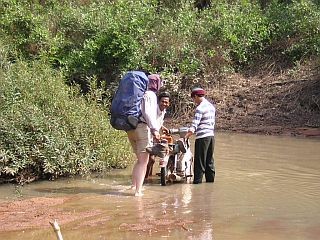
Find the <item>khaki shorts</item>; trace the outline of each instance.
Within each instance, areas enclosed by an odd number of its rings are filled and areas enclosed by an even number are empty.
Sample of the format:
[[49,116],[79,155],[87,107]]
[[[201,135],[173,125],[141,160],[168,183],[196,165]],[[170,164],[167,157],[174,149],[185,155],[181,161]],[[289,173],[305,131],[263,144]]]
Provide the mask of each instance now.
[[139,123],[136,129],[128,131],[127,133],[129,141],[132,147],[134,153],[137,154],[142,152],[146,152],[146,148],[152,146],[152,137],[151,132],[147,124],[143,123]]

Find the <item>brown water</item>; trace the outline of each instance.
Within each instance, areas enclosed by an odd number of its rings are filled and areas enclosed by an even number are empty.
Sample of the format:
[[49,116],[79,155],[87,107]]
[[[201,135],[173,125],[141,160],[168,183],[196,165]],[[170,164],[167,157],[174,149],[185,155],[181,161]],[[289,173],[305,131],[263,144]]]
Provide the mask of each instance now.
[[[215,184],[205,183],[198,185],[179,183],[166,186],[160,186],[158,178],[145,185],[145,195],[141,198],[132,197],[129,190],[131,169],[114,171],[105,178],[44,182],[28,185],[18,191],[11,186],[0,186],[0,197],[2,201],[14,198],[19,194],[26,198],[37,196],[57,197],[62,196],[72,196],[72,200],[63,204],[63,208],[74,212],[87,210],[91,211],[99,210],[99,217],[101,221],[95,224],[82,226],[79,221],[60,226],[65,240],[72,239],[83,240],[94,239],[180,239],[265,240],[291,239],[289,240],[320,239],[320,139],[314,139],[218,133],[216,137],[216,147],[215,151],[216,165],[216,180]],[[34,239],[56,239],[50,226],[44,228],[14,232],[0,233],[0,239],[21,239],[25,240]]]

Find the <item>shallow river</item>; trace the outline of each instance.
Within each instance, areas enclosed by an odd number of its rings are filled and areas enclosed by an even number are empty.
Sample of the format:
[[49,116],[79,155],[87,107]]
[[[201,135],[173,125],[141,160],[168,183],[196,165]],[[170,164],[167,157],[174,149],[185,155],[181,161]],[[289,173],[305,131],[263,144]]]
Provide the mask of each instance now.
[[[9,200],[21,195],[25,198],[34,197],[51,197],[72,196],[72,200],[66,202],[59,206],[68,211],[94,211],[99,210],[99,223],[82,225],[79,221],[60,225],[64,240],[113,239],[186,239],[255,240],[286,240],[320,239],[320,140],[316,139],[238,134],[217,133],[215,150],[216,168],[216,182],[197,185],[178,183],[160,187],[159,179],[155,176],[151,182],[145,184],[145,195],[141,198],[132,197],[132,192],[128,189],[130,185],[131,169],[114,171],[104,178],[64,180],[52,182],[42,182],[28,185],[18,190],[11,186],[0,186],[0,201]],[[48,223],[48,228],[33,229],[15,232],[0,232],[0,239],[19,239],[23,240],[38,239],[57,239]]]

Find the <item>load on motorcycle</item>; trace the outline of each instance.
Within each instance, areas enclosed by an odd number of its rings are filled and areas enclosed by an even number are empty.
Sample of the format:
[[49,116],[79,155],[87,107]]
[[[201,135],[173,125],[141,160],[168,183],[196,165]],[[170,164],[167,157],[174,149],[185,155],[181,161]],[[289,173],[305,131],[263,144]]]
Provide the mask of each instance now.
[[[169,182],[191,181],[192,175],[192,170],[193,156],[190,147],[190,143],[189,139],[184,138],[186,133],[188,129],[184,127],[177,129],[171,129],[165,134],[161,136],[160,142],[154,144],[154,146],[146,149],[155,159],[159,159],[160,173],[159,173],[161,185],[165,185]],[[172,135],[179,135],[179,139],[174,139]],[[151,170],[152,173],[152,167]]]

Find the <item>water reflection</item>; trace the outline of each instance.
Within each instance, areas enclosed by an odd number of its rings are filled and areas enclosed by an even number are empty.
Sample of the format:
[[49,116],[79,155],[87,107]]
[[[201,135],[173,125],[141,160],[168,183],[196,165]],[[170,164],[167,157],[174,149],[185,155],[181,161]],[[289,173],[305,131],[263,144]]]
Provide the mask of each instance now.
[[[100,216],[94,216],[95,223],[100,221],[100,225],[84,225],[80,229],[78,222],[69,223],[63,226],[63,232],[65,239],[160,239],[164,238],[177,239],[218,239],[229,240],[271,239],[316,240],[320,233],[320,177],[320,141],[315,139],[247,135],[243,134],[225,134],[219,133],[216,138],[215,156],[216,162],[216,182],[197,185],[179,183],[160,187],[160,181],[156,176],[145,185],[145,196],[141,198],[134,198],[130,189],[130,179],[131,169],[114,171],[105,177],[86,180],[79,179],[31,184],[24,187],[21,194],[26,197],[41,196],[71,196],[73,199],[61,206],[78,212],[84,209],[101,212]],[[48,233],[49,229],[26,230],[23,235],[7,232],[0,232],[0,239],[54,239]],[[1,201],[15,197],[14,187],[3,186],[0,190]]]
[[190,203],[192,198],[192,194],[191,185],[187,184],[183,184],[181,187],[182,193],[182,200],[181,200],[183,204],[183,207],[186,208],[188,207],[189,203]]

